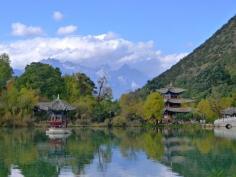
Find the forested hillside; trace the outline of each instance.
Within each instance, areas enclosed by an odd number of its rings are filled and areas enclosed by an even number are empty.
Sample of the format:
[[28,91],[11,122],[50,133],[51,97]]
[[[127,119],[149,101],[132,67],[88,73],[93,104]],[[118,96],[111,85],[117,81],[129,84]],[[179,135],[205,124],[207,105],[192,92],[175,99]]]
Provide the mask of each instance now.
[[176,86],[186,88],[187,90],[186,95],[196,99],[205,98],[213,95],[224,96],[228,96],[235,91],[236,87],[236,15],[234,17],[205,42],[197,48],[191,53],[180,61],[175,65],[168,70],[147,83],[143,88],[136,92],[146,96],[149,92],[161,87],[163,87],[171,83]]
[[6,54],[0,54],[0,126],[30,126],[35,123],[38,123],[44,120],[47,115],[41,115],[34,114],[34,107],[38,102],[45,101],[50,101],[54,99],[59,95],[61,99],[66,101],[73,105],[76,109],[71,117],[71,123],[76,124],[85,125],[95,123],[104,123],[106,120],[106,125],[110,124],[112,118],[119,113],[119,107],[118,102],[112,100],[112,90],[108,85],[106,77],[102,77],[98,79],[98,88],[95,87],[95,83],[91,81],[89,77],[82,73],[78,72],[71,75],[66,75],[62,76],[60,69],[47,64],[37,62],[29,64],[25,67],[25,71],[20,77],[13,77],[13,71],[10,65],[10,57]]

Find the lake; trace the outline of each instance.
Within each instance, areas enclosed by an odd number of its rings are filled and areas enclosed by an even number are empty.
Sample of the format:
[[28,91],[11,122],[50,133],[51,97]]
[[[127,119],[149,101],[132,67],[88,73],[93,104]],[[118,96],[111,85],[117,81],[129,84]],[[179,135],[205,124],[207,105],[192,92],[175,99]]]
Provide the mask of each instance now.
[[209,130],[193,127],[187,127],[183,128],[165,128],[154,130],[145,130],[141,128],[111,129],[113,130],[82,128],[74,129],[72,134],[68,137],[49,137],[45,135],[45,130],[41,129],[0,129],[0,177],[4,177],[8,176],[13,177],[75,177],[73,176],[82,177],[173,177],[177,176],[192,177],[230,177],[236,176],[236,139],[236,130],[219,129],[213,130]]

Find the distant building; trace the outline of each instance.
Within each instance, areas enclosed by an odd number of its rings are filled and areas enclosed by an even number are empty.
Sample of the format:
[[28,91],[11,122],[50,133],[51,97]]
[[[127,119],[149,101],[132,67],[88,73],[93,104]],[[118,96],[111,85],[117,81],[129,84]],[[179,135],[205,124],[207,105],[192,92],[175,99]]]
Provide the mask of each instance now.
[[186,91],[185,89],[173,87],[171,83],[168,87],[159,89],[157,91],[161,93],[163,96],[165,104],[164,113],[164,121],[166,122],[170,122],[175,118],[177,114],[188,113],[192,111],[190,107],[183,107],[183,104],[185,104],[193,102],[193,100],[184,98],[181,98],[181,94],[185,91]]
[[228,108],[227,108],[222,111],[221,112],[222,116],[227,118],[228,117],[236,117],[236,107],[230,107]]

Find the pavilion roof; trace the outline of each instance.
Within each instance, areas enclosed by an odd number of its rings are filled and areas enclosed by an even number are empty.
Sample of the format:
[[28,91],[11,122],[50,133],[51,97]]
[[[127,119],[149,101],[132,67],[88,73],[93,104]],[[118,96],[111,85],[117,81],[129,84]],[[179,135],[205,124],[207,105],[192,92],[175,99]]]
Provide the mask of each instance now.
[[175,99],[164,99],[164,102],[177,103],[178,104],[185,103],[189,103],[195,101],[191,99],[178,98],[180,99],[177,98]]
[[221,112],[223,115],[235,115],[236,113],[236,107],[230,107],[225,109]]
[[169,108],[165,108],[164,111],[172,112],[179,113],[187,113],[192,111],[192,109],[187,107],[185,108],[173,108],[167,107]]
[[42,110],[47,111],[70,111],[75,110],[75,108],[67,103],[63,101],[58,98],[56,99],[51,102],[41,102],[37,104],[37,107]]
[[170,87],[158,89],[157,91],[163,94],[165,94],[169,92],[179,94],[177,93],[181,93],[187,90],[185,89],[179,88],[170,86]]

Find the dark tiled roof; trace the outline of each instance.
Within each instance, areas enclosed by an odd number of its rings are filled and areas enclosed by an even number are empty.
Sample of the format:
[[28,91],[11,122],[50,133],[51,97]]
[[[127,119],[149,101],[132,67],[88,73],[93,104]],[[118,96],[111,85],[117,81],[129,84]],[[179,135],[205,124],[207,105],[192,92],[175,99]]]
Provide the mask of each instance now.
[[181,98],[179,99],[166,99],[163,101],[167,102],[180,104],[183,103],[189,103],[195,101],[191,99],[185,99]]
[[236,107],[230,107],[226,109],[224,109],[221,113],[224,115],[232,115],[236,114]]
[[192,111],[192,109],[190,108],[165,108],[164,111],[166,111],[178,113],[187,113]]
[[174,93],[181,93],[187,90],[184,89],[175,87],[169,87],[167,88],[163,88],[156,90],[159,92],[163,94],[165,94],[169,92]]
[[56,111],[70,111],[75,110],[75,108],[67,103],[59,99],[55,99],[54,101],[50,102],[41,102],[37,104],[37,107],[42,110],[49,111],[49,110]]

